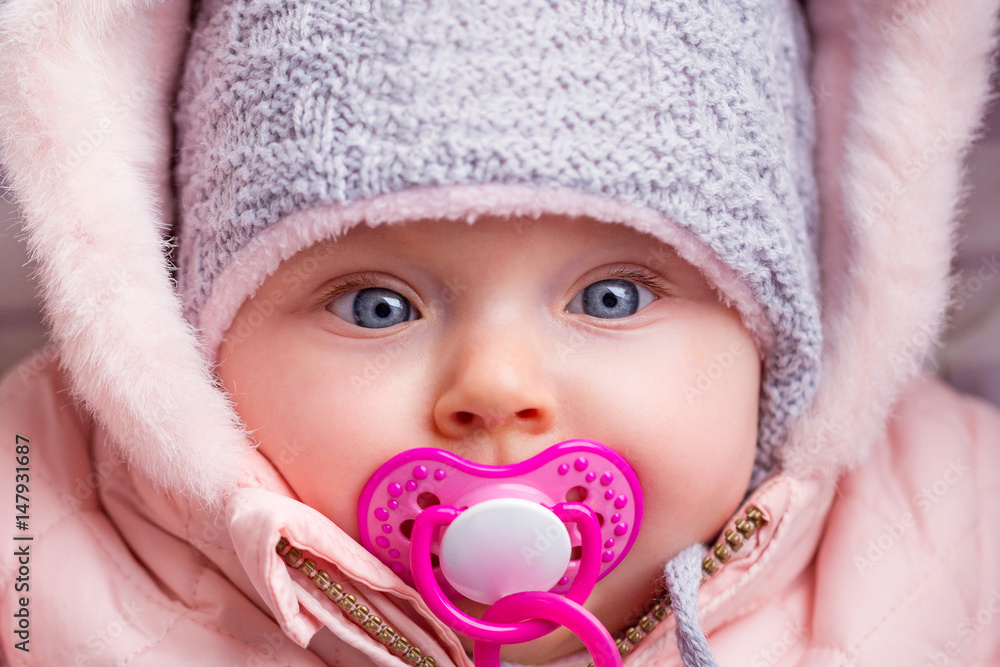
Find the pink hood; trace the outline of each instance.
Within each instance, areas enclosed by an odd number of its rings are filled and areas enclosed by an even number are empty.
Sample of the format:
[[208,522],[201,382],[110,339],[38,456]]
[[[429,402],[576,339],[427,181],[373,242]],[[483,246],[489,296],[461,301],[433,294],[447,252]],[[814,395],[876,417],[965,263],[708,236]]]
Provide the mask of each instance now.
[[[163,664],[185,647],[205,644],[207,664],[237,663],[320,664],[319,656],[338,664],[401,663],[323,597],[299,571],[286,568],[273,550],[279,536],[319,556],[416,645],[432,647],[438,665],[469,664],[452,633],[435,621],[416,594],[320,515],[299,503],[263,457],[252,449],[227,399],[216,387],[172,284],[164,237],[172,222],[170,110],[192,9],[187,1],[8,0],[0,5],[0,165],[23,211],[30,252],[36,261],[53,344],[7,376],[0,397],[0,423],[30,438],[34,458],[32,518],[36,539],[47,533],[58,550],[35,550],[35,577],[71,576],[68,583],[41,591],[33,654],[14,654],[15,664],[84,664],[114,660]],[[745,664],[752,655],[735,649],[755,632],[802,635],[804,626],[824,629],[781,655],[812,664],[855,664],[837,652],[880,622],[855,608],[868,581],[850,556],[907,512],[908,486],[894,500],[886,485],[934,483],[943,456],[996,470],[1000,424],[988,408],[919,377],[920,365],[940,337],[953,280],[949,275],[963,175],[962,157],[976,133],[985,101],[997,14],[996,0],[817,0],[806,4],[814,43],[813,91],[820,131],[818,164],[821,188],[824,375],[814,404],[796,425],[784,454],[784,472],[758,489],[750,500],[769,521],[701,592],[704,627],[722,664]],[[912,609],[953,607],[944,622],[921,630],[924,637],[990,602],[976,587],[998,580],[975,563],[998,563],[998,546],[978,529],[972,573],[954,574],[957,595],[918,596]],[[949,522],[926,515],[905,530],[928,533],[899,556],[944,548]],[[635,653],[636,664],[669,664],[669,619]],[[978,481],[966,501],[995,516],[1000,490],[975,467],[961,479]],[[3,637],[8,656],[17,596],[4,576]],[[919,569],[897,570],[890,595],[918,580]],[[855,599],[818,580],[831,571],[827,582],[856,578]],[[971,655],[996,657],[983,632],[976,632]],[[934,424],[954,447],[935,450]],[[829,618],[811,618],[822,595]],[[129,628],[113,642],[106,638],[116,626]],[[14,435],[1,445],[13,461]],[[732,624],[754,609],[754,623]],[[60,641],[44,637],[44,626],[59,632]],[[8,555],[5,572],[18,568]]]

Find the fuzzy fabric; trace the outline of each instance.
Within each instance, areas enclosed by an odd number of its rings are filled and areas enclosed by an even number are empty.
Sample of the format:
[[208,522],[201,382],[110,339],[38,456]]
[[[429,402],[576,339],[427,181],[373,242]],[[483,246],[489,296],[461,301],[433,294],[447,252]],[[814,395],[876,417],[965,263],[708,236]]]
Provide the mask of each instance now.
[[866,459],[873,443],[884,433],[886,419],[901,390],[919,373],[932,348],[939,345],[954,284],[950,263],[955,250],[959,203],[964,198],[965,156],[972,141],[980,134],[996,37],[997,1],[973,0],[961,3],[901,0],[854,0],[846,2],[813,2],[807,4],[814,41],[813,87],[818,127],[817,165],[822,213],[820,262],[823,272],[824,379],[807,414],[796,422],[783,455],[785,469],[795,474],[836,476]]
[[250,442],[225,396],[216,388],[192,327],[184,320],[167,259],[168,244],[163,240],[172,214],[169,165],[171,134],[169,112],[186,33],[187,2],[84,2],[66,4],[44,0],[0,4],[0,125],[3,129],[0,157],[5,179],[22,212],[28,248],[34,262],[54,351],[71,380],[71,392],[113,433],[121,455],[148,474],[154,484],[216,504],[235,485]]

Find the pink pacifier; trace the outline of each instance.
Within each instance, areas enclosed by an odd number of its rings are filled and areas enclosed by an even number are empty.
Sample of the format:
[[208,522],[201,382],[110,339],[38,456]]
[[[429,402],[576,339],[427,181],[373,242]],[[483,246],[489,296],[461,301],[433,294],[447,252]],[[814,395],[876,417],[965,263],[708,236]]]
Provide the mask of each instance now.
[[[383,464],[369,479],[362,492],[358,510],[358,523],[362,545],[418,590],[433,612],[455,631],[475,639],[473,658],[477,667],[499,667],[499,645],[534,640],[563,625],[576,634],[591,653],[596,667],[621,666],[621,657],[612,636],[583,605],[596,583],[621,562],[635,541],[642,519],[642,495],[636,475],[620,455],[596,441],[575,439],[556,444],[528,460],[502,467],[476,464],[444,450],[423,447],[404,451]],[[480,620],[467,614],[452,602],[461,596],[491,606]]]

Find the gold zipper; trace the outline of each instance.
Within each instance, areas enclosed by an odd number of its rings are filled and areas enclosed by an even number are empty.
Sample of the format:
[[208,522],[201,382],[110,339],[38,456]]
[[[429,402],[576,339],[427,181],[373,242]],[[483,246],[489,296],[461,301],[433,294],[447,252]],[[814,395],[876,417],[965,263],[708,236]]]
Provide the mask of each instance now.
[[287,564],[303,573],[332,601],[345,612],[346,616],[384,646],[393,654],[399,657],[408,664],[417,667],[433,667],[436,663],[434,658],[423,654],[420,648],[411,644],[408,639],[374,613],[365,605],[357,601],[356,595],[344,592],[343,584],[332,581],[331,576],[328,572],[319,568],[314,560],[305,557],[301,550],[290,546],[288,539],[282,536],[275,548],[277,553],[282,556]]
[[[745,510],[746,518],[737,519],[735,526],[736,530],[729,529],[725,530],[707,556],[702,560],[702,570],[701,585],[720,570],[722,566],[732,558],[733,553],[739,551],[747,540],[762,526],[766,525],[767,521],[760,509],[752,505],[748,505]],[[631,653],[645,637],[649,635],[671,612],[671,602],[669,594],[665,594],[660,600],[656,601],[636,623],[628,628],[613,635],[620,653],[623,658]],[[587,667],[595,667],[592,661]]]
[[[282,536],[275,549],[282,556],[287,564],[303,573],[356,624],[408,664],[418,667],[434,667],[436,661],[410,642],[365,605],[359,602],[353,594],[345,593],[343,584],[332,581],[330,573],[318,568],[314,560],[305,557],[301,550],[290,546],[288,539]],[[736,519],[735,530],[727,528],[702,562],[702,584],[719,571],[756,531],[768,523],[761,511],[753,505],[748,505],[745,510],[746,518]],[[614,635],[620,654],[624,658],[671,613],[671,602],[669,594],[665,594],[662,598],[651,605],[637,623]],[[595,667],[592,662],[587,667]]]

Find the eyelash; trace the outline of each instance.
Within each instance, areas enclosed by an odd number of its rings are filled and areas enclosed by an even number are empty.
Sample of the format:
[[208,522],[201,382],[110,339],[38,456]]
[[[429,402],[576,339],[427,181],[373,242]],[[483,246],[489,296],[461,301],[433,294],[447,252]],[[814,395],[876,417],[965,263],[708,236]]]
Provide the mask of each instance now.
[[633,267],[612,267],[608,272],[608,277],[630,280],[642,284],[660,296],[667,297],[672,296],[672,290],[669,284],[657,275],[647,270]]
[[339,296],[358,290],[373,287],[379,287],[396,291],[393,285],[373,274],[367,273],[362,273],[356,277],[348,278],[334,286],[324,293],[319,300],[319,305],[327,305]]
[[[634,267],[613,267],[607,271],[607,277],[599,279],[592,282],[614,278],[629,280],[639,283],[654,291],[659,296],[672,297],[670,284],[655,274],[647,270]],[[327,305],[339,296],[358,290],[373,287],[381,287],[387,289],[393,289],[392,285],[374,274],[362,273],[355,277],[345,279],[325,292],[319,300],[319,305]]]

